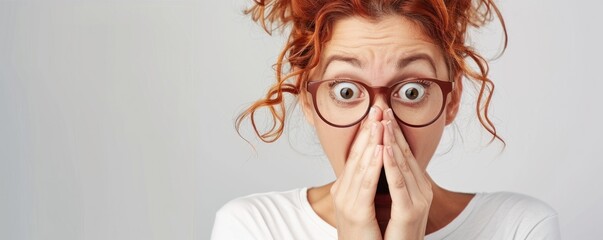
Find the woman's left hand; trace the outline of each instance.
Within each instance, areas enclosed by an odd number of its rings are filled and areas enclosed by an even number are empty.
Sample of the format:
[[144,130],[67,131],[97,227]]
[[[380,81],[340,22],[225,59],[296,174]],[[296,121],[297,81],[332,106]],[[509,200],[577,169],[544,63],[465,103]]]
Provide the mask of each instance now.
[[430,181],[428,179],[426,171],[420,168],[401,130],[394,117],[391,109],[387,109],[384,113],[382,124],[384,125],[383,143],[384,145],[383,158],[385,173],[392,201],[391,210],[391,216],[384,235],[384,239],[410,239],[415,240],[424,238],[427,222],[429,209],[432,201],[433,195]]

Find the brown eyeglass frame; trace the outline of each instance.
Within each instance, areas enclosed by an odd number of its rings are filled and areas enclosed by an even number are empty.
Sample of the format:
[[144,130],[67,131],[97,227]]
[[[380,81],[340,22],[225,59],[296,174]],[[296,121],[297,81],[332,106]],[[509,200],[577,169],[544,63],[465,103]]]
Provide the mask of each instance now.
[[[392,107],[391,98],[392,92],[395,86],[409,82],[424,81],[429,81],[438,84],[442,93],[442,105],[440,110],[436,117],[428,123],[419,125],[410,124],[403,121],[395,114],[393,114],[396,120],[407,126],[418,128],[428,126],[437,120],[441,115],[445,106],[447,96],[454,88],[454,81],[446,81],[430,78],[413,78],[395,82],[385,87],[371,87],[364,83],[363,82],[349,79],[329,79],[317,81],[306,81],[306,89],[312,96],[314,108],[322,120],[333,127],[344,128],[352,126],[360,122],[366,117],[374,103],[375,96],[380,93],[385,93],[387,103],[390,108]],[[358,84],[364,87],[367,91],[369,95],[369,106],[363,116],[356,121],[350,124],[342,125],[334,124],[325,119],[318,108],[316,97],[316,93],[320,85],[326,82],[332,81],[337,80]]]

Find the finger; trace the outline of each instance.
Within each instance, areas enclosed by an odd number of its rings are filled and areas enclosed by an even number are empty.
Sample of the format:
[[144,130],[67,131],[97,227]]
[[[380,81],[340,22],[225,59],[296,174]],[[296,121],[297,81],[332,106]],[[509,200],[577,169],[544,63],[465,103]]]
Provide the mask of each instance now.
[[370,158],[370,162],[368,167],[361,177],[358,177],[359,181],[355,183],[354,188],[357,189],[357,196],[355,200],[357,205],[364,206],[374,205],[375,196],[377,188],[377,184],[379,181],[379,177],[383,163],[383,145],[377,145],[374,149],[373,154]]
[[361,175],[356,177],[349,190],[357,192],[355,203],[359,206],[370,206],[374,205],[374,200],[377,186],[383,162],[382,158],[383,154],[383,145],[376,145],[373,151],[371,156],[367,156],[362,160],[369,161],[368,165],[365,171]]
[[426,171],[419,166],[401,129],[395,118],[393,116],[393,112],[391,108],[384,111],[385,119],[390,121],[390,124],[385,126],[389,134],[393,134],[393,138],[387,140],[394,145],[393,141],[398,148],[394,147],[394,156],[401,156],[414,175],[415,179],[421,190],[425,193],[431,193],[431,184],[426,175]]
[[396,207],[398,206],[404,209],[408,208],[412,205],[412,201],[407,189],[406,188],[407,184],[398,164],[394,159],[392,147],[390,145],[386,145],[383,155],[383,162],[385,173],[389,188],[391,199],[392,197],[392,203],[396,203],[391,207]]
[[[409,165],[409,161],[406,156],[403,155],[396,141],[395,137],[390,134],[393,132],[392,125],[391,121],[387,120],[385,124],[388,129],[384,133],[384,140],[388,144],[392,144],[390,145],[391,151],[391,156],[392,160],[396,163],[396,166],[401,174],[401,178],[397,179],[393,179],[393,183],[388,181],[388,184],[395,184],[392,186],[390,185],[390,191],[395,188],[401,189],[400,186],[399,181],[404,181],[404,189],[410,197],[411,201],[414,202],[418,201],[422,198],[423,192],[420,188],[414,174]],[[393,201],[394,196],[392,196]]]
[[376,130],[373,124],[377,123],[377,119],[380,119],[382,115],[382,111],[376,106],[373,106],[369,111],[368,117],[363,120],[360,125],[353,142],[347,157],[347,161],[355,161],[360,158],[366,147],[369,140],[369,136],[370,136],[372,132]]
[[[374,120],[382,116],[381,110],[377,107],[372,107],[369,113],[369,117],[363,121],[364,123],[358,132],[347,158],[344,169],[336,181],[337,187],[331,190],[336,190],[340,189],[345,193],[349,192],[350,186],[355,178],[357,180],[363,178],[356,176],[360,172],[362,175],[370,162],[370,158],[364,163],[359,163],[364,155],[370,156],[374,151],[377,144],[381,142],[382,136],[382,127]],[[355,197],[355,193],[349,196]],[[335,191],[331,192],[335,194]]]
[[[381,124],[371,123],[373,129],[369,138],[369,142],[361,158],[355,166],[355,170],[352,177],[350,175],[350,184],[347,191],[355,192],[355,196],[362,195],[363,197],[362,202],[367,199],[372,203],[378,181],[380,170],[382,163],[382,146],[381,144],[383,136],[383,127]],[[371,193],[365,198],[367,189]],[[347,172],[351,174],[351,171]]]

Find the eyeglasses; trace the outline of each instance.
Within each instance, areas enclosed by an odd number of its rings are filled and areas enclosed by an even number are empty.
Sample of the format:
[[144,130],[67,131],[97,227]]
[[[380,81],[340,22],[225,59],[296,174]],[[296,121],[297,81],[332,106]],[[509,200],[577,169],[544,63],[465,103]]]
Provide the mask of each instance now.
[[437,120],[443,111],[446,97],[453,89],[453,82],[427,78],[414,78],[397,82],[385,87],[371,87],[362,82],[348,79],[332,79],[317,81],[310,81],[306,82],[306,88],[313,98],[313,104],[320,118],[331,126],[343,128],[353,126],[366,117],[378,94],[384,95],[397,120],[408,126],[415,127],[423,127],[431,124]]

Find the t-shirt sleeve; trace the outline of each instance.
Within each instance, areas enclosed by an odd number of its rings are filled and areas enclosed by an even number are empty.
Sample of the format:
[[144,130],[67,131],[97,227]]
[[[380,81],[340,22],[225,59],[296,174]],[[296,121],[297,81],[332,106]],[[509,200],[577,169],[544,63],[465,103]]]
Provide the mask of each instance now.
[[560,227],[559,229],[558,215],[554,214],[545,218],[541,221],[537,223],[534,227],[529,233],[526,238],[526,240],[561,240]]
[[549,205],[541,200],[526,196],[516,195],[519,200],[517,200],[516,209],[510,209],[509,212],[516,213],[519,217],[519,234],[516,235],[516,239],[527,240],[557,240],[561,239],[560,233],[560,229],[558,221],[558,213]]
[[224,240],[239,239],[243,240],[260,239],[270,239],[262,234],[261,229],[258,229],[258,220],[253,213],[254,210],[252,205],[237,199],[226,204],[217,211],[211,236],[211,240]]
[[560,239],[560,233],[558,221],[558,214],[551,206],[540,200],[527,195],[505,192],[498,192],[483,197],[483,202],[472,216],[471,221],[466,221],[467,227],[458,233],[474,234],[469,237],[459,234],[456,239],[502,239],[525,240],[556,240]]

